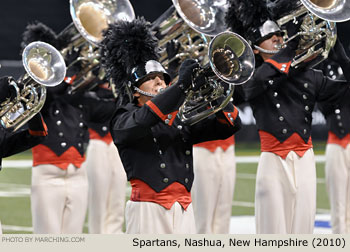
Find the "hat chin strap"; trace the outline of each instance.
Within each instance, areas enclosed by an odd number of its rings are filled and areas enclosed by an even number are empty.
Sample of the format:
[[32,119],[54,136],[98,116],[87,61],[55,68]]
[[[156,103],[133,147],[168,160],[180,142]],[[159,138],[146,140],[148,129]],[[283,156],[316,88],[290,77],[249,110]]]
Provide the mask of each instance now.
[[280,51],[278,50],[267,50],[260,47],[256,45],[254,45],[254,48],[258,50],[263,53],[270,54],[276,54]]
[[142,90],[137,87],[134,87],[134,90],[145,96],[152,97],[152,98],[155,97],[160,93],[164,91],[164,88],[162,88],[158,89],[158,94],[153,94]]

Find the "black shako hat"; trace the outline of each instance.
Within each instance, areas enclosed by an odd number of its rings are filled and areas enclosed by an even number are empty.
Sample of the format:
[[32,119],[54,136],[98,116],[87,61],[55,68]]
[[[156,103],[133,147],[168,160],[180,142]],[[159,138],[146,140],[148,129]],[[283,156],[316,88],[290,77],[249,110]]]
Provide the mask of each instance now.
[[112,24],[103,32],[104,38],[100,43],[102,63],[108,75],[116,86],[117,92],[121,95],[129,94],[134,92],[133,86],[138,87],[149,74],[158,73],[163,73],[165,82],[168,84],[170,83],[170,77],[164,68],[158,61],[159,56],[158,47],[158,41],[150,29],[151,24],[142,17],[138,17],[132,21],[126,21],[122,20]]
[[138,88],[142,82],[151,74],[158,73],[163,74],[165,83],[169,84],[171,80],[170,76],[159,62],[155,60],[149,60],[147,61],[142,63],[134,67],[131,71],[131,77],[130,75],[131,84],[137,86]]
[[274,16],[275,18],[274,12],[277,11],[275,4],[279,0],[229,0],[229,6],[225,18],[226,24],[229,29],[241,35],[251,43],[251,45],[257,45],[272,35],[276,33],[282,33],[281,29],[275,21]]

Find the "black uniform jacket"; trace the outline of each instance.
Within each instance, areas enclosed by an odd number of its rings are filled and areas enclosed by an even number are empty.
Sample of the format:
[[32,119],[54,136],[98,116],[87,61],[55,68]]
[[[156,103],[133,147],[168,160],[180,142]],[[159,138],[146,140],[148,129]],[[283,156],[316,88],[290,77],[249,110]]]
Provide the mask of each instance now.
[[145,182],[153,189],[158,192],[175,182],[178,182],[185,186],[189,192],[193,182],[193,168],[192,147],[194,144],[206,141],[220,139],[225,139],[232,135],[240,128],[241,124],[239,117],[237,116],[238,112],[231,103],[222,111],[211,117],[191,126],[184,125],[176,114],[179,107],[183,102],[185,95],[176,84],[168,88],[165,92],[158,95],[141,107],[131,103],[127,105],[118,108],[111,122],[111,133],[120,155],[122,162],[127,174],[128,180],[133,179],[139,179]]
[[0,125],[0,171],[1,169],[1,160],[3,157],[7,157],[21,152],[31,148],[44,141],[48,134],[46,125],[44,122],[42,117],[40,113],[36,114],[28,123],[28,129],[23,128],[13,133],[11,133],[6,130]]
[[294,55],[288,47],[273,56],[267,63],[266,61],[259,67],[255,71],[253,78],[243,85],[245,99],[251,104],[258,129],[269,133],[276,137],[280,142],[284,141],[296,132],[307,143],[311,133],[312,112],[316,102],[324,102],[330,104],[339,104],[345,92],[350,88],[346,81],[339,81],[333,80],[323,75],[321,71],[310,69],[290,69],[291,60]]
[[340,139],[344,138],[348,134],[350,133],[350,90],[348,90],[339,103],[333,103],[335,104],[324,102],[319,103],[318,106],[321,111],[324,115],[326,119],[328,129],[333,133]]
[[85,121],[88,127],[92,129],[96,132],[102,137],[106,136],[110,131],[109,126],[110,128],[110,120],[116,109],[116,103],[112,91],[103,87],[96,87],[93,91],[86,94],[85,97],[89,100],[88,104],[83,103],[87,105],[83,108]]
[[42,144],[50,148],[59,157],[72,146],[77,149],[81,156],[83,156],[88,142],[88,134],[87,127],[83,119],[83,103],[80,94],[74,95],[68,94],[68,85],[64,82],[55,87],[47,88],[47,98],[44,106],[42,110],[42,114],[49,129],[49,135]]

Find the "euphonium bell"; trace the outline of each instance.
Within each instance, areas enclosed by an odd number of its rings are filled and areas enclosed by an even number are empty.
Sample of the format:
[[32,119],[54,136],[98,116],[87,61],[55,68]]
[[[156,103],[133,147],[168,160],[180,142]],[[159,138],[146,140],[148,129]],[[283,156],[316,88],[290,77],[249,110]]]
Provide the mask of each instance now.
[[108,25],[119,20],[125,20],[132,21],[135,17],[133,8],[129,0],[70,0],[70,12],[73,22],[60,33],[59,37],[69,38],[70,40],[67,47],[61,51],[66,60],[70,56],[68,55],[78,52],[76,58],[68,62],[67,68],[70,69],[76,64],[80,64],[81,69],[75,76],[70,92],[73,93],[80,90],[90,89],[94,87],[96,83],[104,78],[104,73],[100,65],[99,43],[103,38],[103,30],[109,27]]
[[195,73],[194,83],[199,79],[203,80],[203,74],[205,78],[205,84],[196,92],[190,90],[187,95],[184,103],[179,110],[179,115],[182,121],[188,124],[192,125],[216,113],[227,105],[233,94],[235,85],[241,85],[248,81],[254,73],[255,65],[255,56],[248,42],[239,35],[232,32],[223,32],[214,37],[209,44],[208,53],[209,63]]
[[350,18],[349,10],[350,6],[350,1],[346,0],[301,0],[302,4],[311,12],[318,17],[324,20],[326,20],[332,22],[344,22],[349,20]]
[[9,84],[15,88],[16,92],[16,97],[12,100],[9,99],[3,102],[0,107],[0,121],[2,126],[7,129],[14,131],[18,130],[22,126],[41,110],[45,102],[46,96],[46,87],[52,87],[61,83],[66,75],[66,68],[64,60],[60,53],[55,48],[48,44],[43,42],[32,42],[24,48],[22,56],[22,62],[26,72],[18,81],[11,80]]

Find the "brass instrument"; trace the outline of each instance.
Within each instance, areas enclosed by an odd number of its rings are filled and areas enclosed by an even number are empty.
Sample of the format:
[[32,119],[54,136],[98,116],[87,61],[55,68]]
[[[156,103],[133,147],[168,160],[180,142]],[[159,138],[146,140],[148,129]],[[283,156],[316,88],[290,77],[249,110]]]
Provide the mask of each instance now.
[[70,12],[73,22],[60,33],[58,37],[66,37],[70,38],[68,46],[61,51],[65,59],[69,58],[72,54],[76,53],[78,56],[74,59],[70,61],[67,67],[68,71],[77,64],[80,64],[81,69],[71,81],[73,85],[70,91],[71,93],[88,88],[93,88],[97,81],[104,79],[104,73],[103,69],[100,69],[100,62],[99,43],[103,38],[103,30],[109,27],[108,25],[119,20],[125,20],[132,21],[135,17],[133,8],[129,0],[70,0]]
[[[234,89],[234,85],[241,85],[248,81],[254,73],[255,65],[255,56],[250,46],[247,41],[237,34],[232,32],[223,32],[214,37],[211,41],[208,48],[208,55],[209,63],[196,72],[196,76],[205,75],[205,83],[197,92],[189,90],[184,103],[180,108],[178,114],[181,120],[187,124],[192,125],[216,113],[227,105],[233,95]],[[193,81],[196,82],[199,76]]]
[[[185,101],[179,110],[178,115],[183,122],[191,125],[196,123],[219,111],[227,105],[233,95],[234,89],[234,85],[239,85],[244,83],[251,78],[255,67],[255,59],[254,54],[250,46],[242,37],[237,34],[226,31],[226,25],[224,19],[228,4],[227,0],[216,1],[212,0],[173,0],[173,5],[153,23],[153,29],[161,47],[161,53],[160,62],[167,68],[172,61],[178,59],[178,65],[187,58],[193,58],[199,61],[201,69],[193,74],[197,75],[197,80],[204,76],[206,82],[199,90],[193,91],[192,89],[188,91]],[[169,59],[166,50],[166,44],[172,40],[176,41],[180,43],[180,48],[176,56]]]
[[300,40],[295,58],[293,60],[291,66],[296,68],[302,65],[308,67],[313,67],[327,58],[331,49],[335,44],[337,38],[336,29],[336,22],[342,22],[350,19],[350,14],[349,10],[350,6],[350,1],[346,0],[301,0],[298,8],[287,15],[277,20],[278,25],[282,27],[289,22],[301,18],[302,24],[298,33],[294,36],[290,38],[286,38],[286,40],[281,47],[285,46],[289,41],[297,36],[300,36]]
[[[228,5],[227,0],[217,1],[209,0],[205,1],[197,0],[173,0],[173,5],[155,21],[153,22],[152,27],[156,34],[156,36],[159,40],[159,46],[162,48],[160,62],[166,66],[172,61],[176,59],[180,59],[180,62],[187,58],[195,58],[204,64],[208,62],[207,55],[207,50],[211,37],[212,37],[226,30],[224,19],[226,9]],[[165,49],[166,44],[172,40],[174,40],[180,43],[181,47],[175,58],[169,59]]]
[[64,60],[60,52],[50,45],[43,42],[33,42],[28,45],[25,48],[22,55],[22,60],[26,73],[17,82],[11,79],[9,85],[16,89],[16,97],[12,100],[8,99],[0,105],[0,121],[2,126],[7,129],[14,131],[18,130],[22,126],[41,110],[45,102],[46,96],[46,87],[52,87],[61,83],[66,75],[66,68]]

